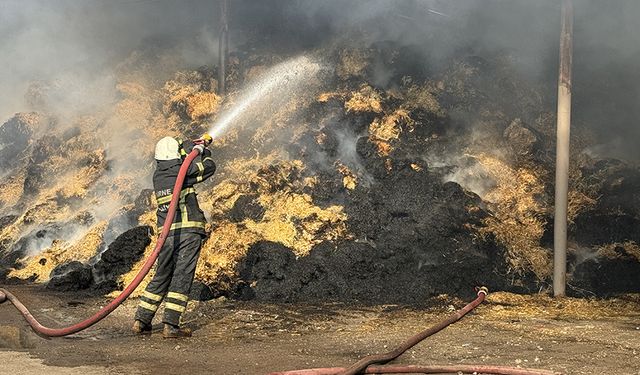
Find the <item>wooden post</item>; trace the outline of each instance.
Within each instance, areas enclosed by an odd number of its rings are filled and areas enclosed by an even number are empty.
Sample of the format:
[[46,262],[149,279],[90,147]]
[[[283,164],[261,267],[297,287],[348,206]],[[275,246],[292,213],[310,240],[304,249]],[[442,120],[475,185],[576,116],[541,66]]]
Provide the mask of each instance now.
[[568,182],[570,149],[571,94],[572,90],[572,47],[573,25],[573,7],[572,0],[562,0],[562,27],[560,41],[560,61],[558,87],[557,124],[556,169],[554,231],[554,263],[553,284],[554,296],[559,297],[566,296],[566,261],[567,237]]
[[220,21],[219,44],[218,80],[218,94],[224,95],[226,90],[225,80],[226,74],[226,65],[228,50],[228,43],[229,39],[228,32],[228,4],[227,0],[219,0],[220,6]]

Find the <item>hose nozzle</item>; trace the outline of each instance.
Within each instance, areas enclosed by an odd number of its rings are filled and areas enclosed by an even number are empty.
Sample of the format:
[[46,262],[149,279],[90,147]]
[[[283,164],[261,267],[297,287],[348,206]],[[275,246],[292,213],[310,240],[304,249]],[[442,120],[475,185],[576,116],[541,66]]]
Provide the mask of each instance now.
[[196,144],[201,144],[207,147],[211,144],[213,140],[212,136],[207,133],[204,133],[200,138],[193,141],[195,145]]

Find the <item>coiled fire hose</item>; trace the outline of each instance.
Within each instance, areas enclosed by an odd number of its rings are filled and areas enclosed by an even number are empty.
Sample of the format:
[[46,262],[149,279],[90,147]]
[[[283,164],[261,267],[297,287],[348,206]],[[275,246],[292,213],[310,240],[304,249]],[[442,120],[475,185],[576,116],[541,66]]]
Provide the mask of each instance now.
[[194,158],[201,152],[195,146],[183,162],[179,170],[173,190],[172,197],[167,214],[167,219],[164,224],[160,235],[158,238],[155,248],[131,283],[124,289],[120,295],[92,316],[82,321],[70,326],[61,328],[52,328],[46,327],[39,323],[29,311],[17,298],[17,297],[5,289],[0,288],[0,304],[8,300],[15,306],[24,317],[35,332],[41,336],[46,337],[60,337],[76,333],[85,329],[95,324],[107,316],[129,297],[131,293],[135,290],[148,273],[154,264],[160,252],[169,233],[175,215],[180,194],[187,171]]
[[488,292],[487,288],[482,287],[477,290],[477,298],[439,323],[411,337],[395,349],[387,353],[368,356],[363,358],[348,368],[320,368],[277,372],[273,372],[267,375],[345,375],[368,374],[420,374],[465,373],[470,374],[474,373],[483,374],[508,375],[562,375],[558,372],[543,370],[518,368],[498,366],[472,365],[460,365],[444,366],[440,365],[428,366],[399,366],[370,366],[376,364],[385,364],[395,359],[420,342],[456,322],[483,302]]

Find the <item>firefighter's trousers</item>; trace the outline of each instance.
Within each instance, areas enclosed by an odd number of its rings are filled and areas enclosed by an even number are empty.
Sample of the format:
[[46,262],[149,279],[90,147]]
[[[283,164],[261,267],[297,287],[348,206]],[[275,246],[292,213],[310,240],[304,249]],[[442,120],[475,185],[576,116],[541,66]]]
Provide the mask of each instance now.
[[153,318],[163,299],[165,300],[163,323],[179,326],[182,314],[186,309],[189,294],[193,280],[202,242],[202,235],[197,233],[187,233],[183,232],[168,236],[159,254],[154,277],[150,282],[141,296],[135,319],[147,324],[151,324]]

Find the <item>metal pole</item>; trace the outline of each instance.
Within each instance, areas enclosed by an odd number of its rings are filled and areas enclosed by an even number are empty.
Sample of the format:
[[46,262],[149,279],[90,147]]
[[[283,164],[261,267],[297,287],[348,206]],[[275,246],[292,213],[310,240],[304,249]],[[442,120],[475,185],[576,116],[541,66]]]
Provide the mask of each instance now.
[[562,28],[560,40],[560,61],[558,87],[557,128],[555,202],[554,231],[554,267],[553,284],[554,296],[558,297],[565,296],[566,284],[567,219],[568,197],[568,182],[570,151],[570,135],[572,76],[572,56],[573,10],[572,0],[562,0]]
[[228,5],[227,0],[220,0],[220,22],[219,45],[219,53],[218,76],[218,92],[220,95],[224,95],[226,90],[225,80],[226,74],[225,69],[226,59],[228,52]]

